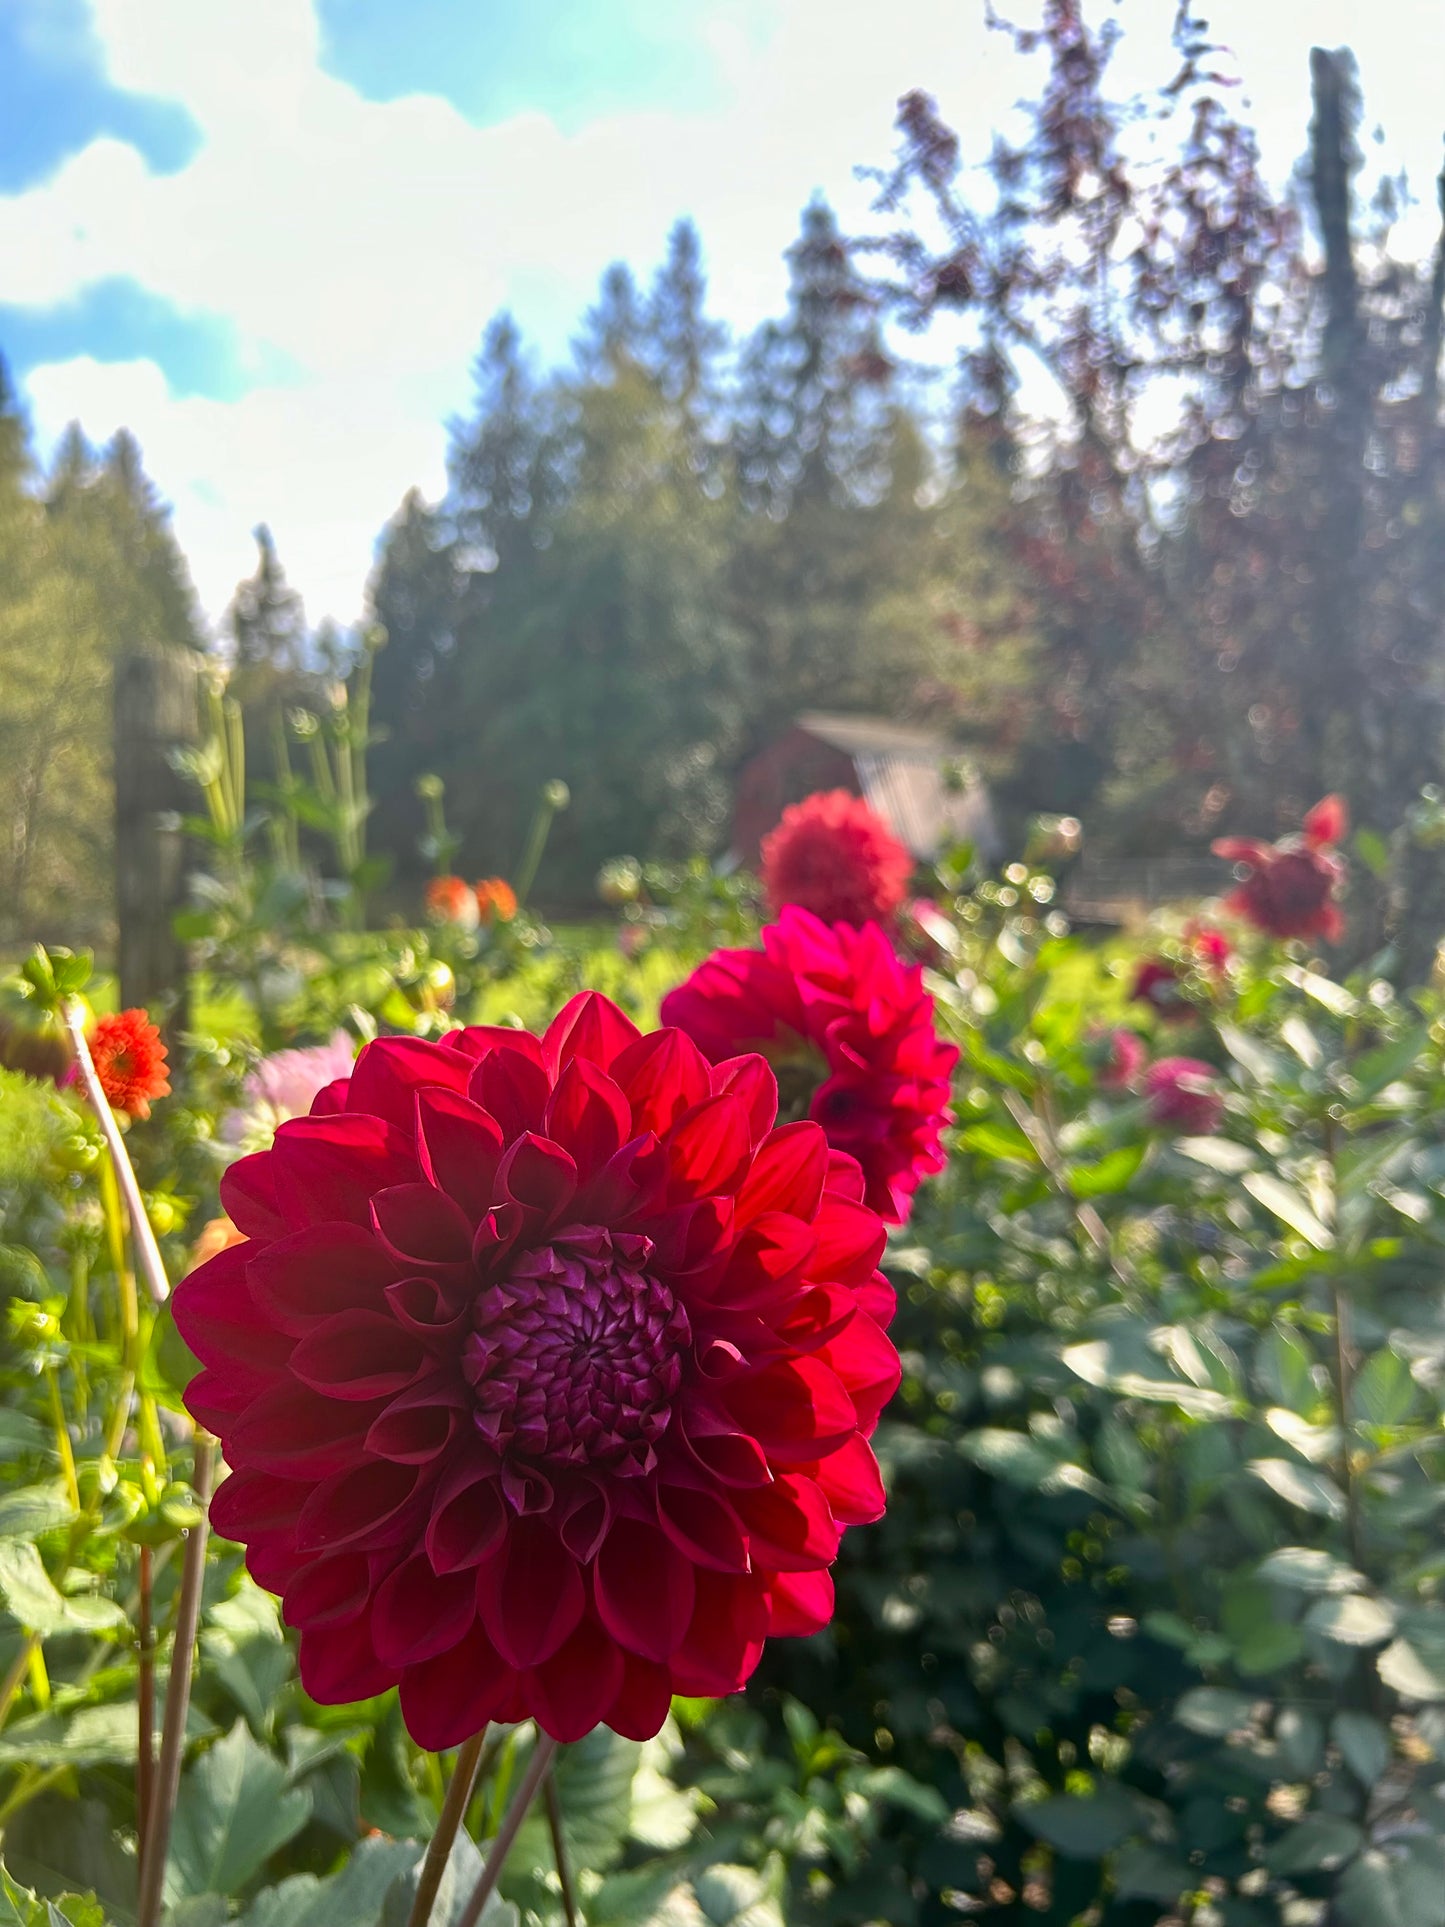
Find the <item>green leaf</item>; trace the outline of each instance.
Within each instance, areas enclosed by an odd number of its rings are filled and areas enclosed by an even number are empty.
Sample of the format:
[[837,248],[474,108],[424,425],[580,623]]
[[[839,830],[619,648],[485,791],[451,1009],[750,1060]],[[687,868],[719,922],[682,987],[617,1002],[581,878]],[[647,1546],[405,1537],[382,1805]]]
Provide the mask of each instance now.
[[1318,1038],[1301,1017],[1296,1014],[1292,1014],[1285,1019],[1280,1028],[1280,1037],[1309,1069],[1317,1069],[1323,1060],[1323,1050]]
[[1251,1147],[1223,1137],[1180,1137],[1173,1141],[1172,1149],[1197,1163],[1225,1175],[1237,1175],[1251,1168],[1257,1161],[1256,1154]]
[[1115,1891],[1120,1899],[1136,1898],[1156,1901],[1171,1909],[1184,1893],[1198,1885],[1198,1876],[1182,1861],[1174,1859],[1160,1849],[1139,1843],[1129,1842],[1120,1849],[1112,1868]]
[[[452,1927],[461,1917],[485,1866],[483,1855],[464,1829],[455,1838],[432,1908],[429,1927]],[[423,1858],[422,1848],[405,1842],[410,1848],[415,1864],[396,1875],[384,1892],[379,1927],[407,1927]],[[494,1892],[482,1914],[480,1927],[520,1927],[517,1909]],[[340,1918],[332,1913],[323,1917],[325,1927]]]
[[1147,1152],[1147,1143],[1123,1146],[1093,1164],[1070,1164],[1066,1171],[1066,1182],[1072,1195],[1082,1200],[1117,1194],[1126,1190],[1141,1167]]
[[1417,1402],[1418,1388],[1407,1363],[1397,1352],[1387,1348],[1373,1352],[1355,1379],[1350,1394],[1350,1408],[1353,1416],[1375,1426],[1386,1427],[1398,1425],[1408,1419]]
[[1360,1007],[1358,999],[1343,986],[1314,972],[1289,967],[1283,974],[1301,990],[1333,1015],[1339,1017],[1348,1017],[1357,1013]]
[[1363,1589],[1366,1584],[1364,1577],[1343,1561],[1322,1549],[1292,1546],[1277,1549],[1263,1560],[1257,1570],[1257,1578],[1308,1593],[1332,1594],[1352,1592]]
[[872,1769],[862,1776],[858,1783],[859,1790],[872,1801],[903,1810],[928,1826],[939,1827],[948,1819],[950,1809],[937,1789],[918,1780],[896,1765]]
[[62,1596],[49,1577],[35,1545],[23,1542],[0,1542],[0,1592],[10,1613],[27,1629],[47,1638],[63,1630],[94,1631],[125,1623],[124,1611],[116,1602],[96,1595]]
[[1285,1875],[1337,1870],[1358,1852],[1365,1839],[1362,1830],[1356,1823],[1341,1816],[1310,1812],[1266,1848],[1265,1863],[1274,1874]]
[[1107,1783],[1086,1795],[1058,1795],[1014,1807],[1014,1814],[1021,1825],[1071,1859],[1100,1860],[1139,1828],[1141,1817],[1137,1805],[1123,1788]]
[[343,1871],[324,1881],[311,1874],[296,1875],[259,1894],[242,1917],[238,1927],[349,1927],[377,1927],[388,1890],[399,1874],[416,1864],[420,1850],[416,1843],[391,1841],[376,1836],[357,1842]]
[[[134,1701],[92,1705],[61,1704],[58,1698],[51,1710],[8,1723],[0,1737],[0,1765],[65,1766],[77,1768],[101,1765],[134,1763],[138,1753],[137,1716]],[[208,1736],[214,1729],[194,1704],[188,1710],[187,1737],[192,1740]]]
[[[566,1844],[573,1865],[601,1873],[620,1860],[628,1836],[634,1775],[641,1759],[641,1747],[601,1726],[561,1754],[554,1776]],[[539,1802],[529,1815],[518,1836],[516,1851],[518,1866],[552,1867],[551,1837]]]
[[1245,1173],[1241,1181],[1244,1189],[1284,1223],[1318,1250],[1325,1251],[1333,1247],[1333,1234],[1319,1219],[1301,1194],[1274,1174],[1262,1170]]
[[1351,1067],[1356,1084],[1358,1101],[1367,1102],[1409,1070],[1415,1061],[1429,1046],[1429,1027],[1422,1025],[1397,1040],[1359,1058]]
[[1298,1336],[1278,1326],[1272,1326],[1262,1340],[1255,1355],[1255,1372],[1264,1388],[1280,1405],[1297,1414],[1303,1414],[1314,1408],[1317,1397],[1313,1356]]
[[52,1899],[44,1898],[13,1880],[4,1868],[0,1866],[0,1927],[107,1927],[102,1907],[93,1895],[61,1894]]
[[1305,1615],[1305,1625],[1323,1638],[1333,1640],[1337,1646],[1382,1646],[1395,1630],[1395,1609],[1387,1599],[1377,1599],[1365,1592],[1347,1592],[1325,1599],[1317,1599]]
[[31,1540],[59,1527],[68,1526],[75,1516],[63,1485],[56,1482],[34,1485],[0,1495],[0,1540],[14,1539]]
[[96,1895],[116,1927],[128,1927],[135,1914],[136,1862],[118,1840],[105,1806],[100,1800],[67,1798],[57,1794],[40,1796],[24,1805],[8,1820],[5,1830],[5,1859],[13,1880],[64,1906],[63,1895]]
[[1203,1418],[1234,1416],[1237,1401],[1211,1388],[1190,1384],[1181,1376],[1171,1376],[1165,1360],[1147,1346],[1138,1328],[1131,1328],[1118,1335],[1098,1338],[1064,1348],[1061,1361],[1083,1381],[1125,1397],[1172,1403],[1191,1416]]
[[1022,1489],[1053,1496],[1065,1491],[1080,1491],[1102,1496],[1103,1487],[1081,1466],[1068,1460],[1030,1435],[1001,1428],[984,1428],[965,1435],[958,1445],[961,1452],[984,1471]]
[[242,1719],[185,1774],[177,1801],[168,1866],[168,1891],[175,1897],[213,1892],[235,1893],[258,1871],[268,1858],[302,1829],[311,1813],[311,1800],[305,1789],[287,1789],[284,1767],[255,1742]]
[[1230,1689],[1202,1685],[1186,1692],[1176,1704],[1174,1715],[1177,1722],[1192,1731],[1211,1738],[1223,1738],[1247,1725],[1257,1702],[1254,1696]]
[[1445,1652],[1401,1636],[1385,1649],[1376,1662],[1377,1671],[1384,1682],[1405,1698],[1425,1703],[1445,1702]]
[[1316,1470],[1285,1459],[1261,1458],[1250,1462],[1248,1471],[1292,1505],[1316,1516],[1338,1519],[1344,1516],[1345,1504],[1343,1496],[1335,1482]]
[[1023,1131],[999,1123],[983,1122],[966,1128],[959,1135],[959,1141],[967,1148],[991,1159],[1034,1166],[1039,1164],[1038,1152]]
[[1386,1727],[1372,1716],[1358,1711],[1345,1710],[1335,1714],[1331,1720],[1330,1735],[1353,1775],[1367,1791],[1373,1789],[1386,1773],[1392,1754],[1390,1738]]
[[1376,1848],[1365,1851],[1346,1869],[1339,1883],[1336,1906],[1344,1927],[1445,1927],[1445,1854],[1439,1840],[1417,1836],[1406,1841],[1389,1854]]
[[1280,1065],[1275,1055],[1247,1033],[1234,1024],[1221,1021],[1217,1026],[1219,1037],[1232,1058],[1257,1084],[1272,1085],[1278,1081]]

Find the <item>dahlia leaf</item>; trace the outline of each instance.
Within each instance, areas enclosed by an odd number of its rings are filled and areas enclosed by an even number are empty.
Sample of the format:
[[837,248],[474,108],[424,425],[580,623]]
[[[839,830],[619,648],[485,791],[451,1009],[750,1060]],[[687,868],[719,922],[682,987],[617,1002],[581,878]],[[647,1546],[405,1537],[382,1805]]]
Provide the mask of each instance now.
[[310,1817],[313,1801],[305,1788],[287,1788],[285,1768],[253,1739],[243,1719],[191,1768],[182,1781],[175,1812],[166,1888],[173,1897],[238,1891],[278,1849],[298,1833]]

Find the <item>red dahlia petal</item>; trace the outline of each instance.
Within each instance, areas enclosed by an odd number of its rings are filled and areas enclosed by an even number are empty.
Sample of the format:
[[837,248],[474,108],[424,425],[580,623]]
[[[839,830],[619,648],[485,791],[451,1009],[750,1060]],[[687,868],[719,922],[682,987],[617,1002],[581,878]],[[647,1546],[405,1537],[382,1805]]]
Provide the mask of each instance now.
[[490,1115],[468,1097],[451,1091],[430,1089],[416,1095],[416,1128],[422,1172],[430,1184],[456,1202],[474,1226],[484,1217],[493,1198],[495,1173],[504,1146],[500,1127]]
[[600,1067],[583,1056],[573,1056],[564,1064],[545,1114],[545,1134],[571,1155],[579,1172],[590,1175],[608,1162],[632,1135],[631,1107],[620,1089]]
[[798,1473],[779,1473],[769,1487],[737,1492],[734,1501],[749,1533],[754,1567],[791,1571],[805,1571],[830,1564],[837,1553],[840,1531],[815,1480]]
[[390,1395],[403,1389],[422,1367],[426,1354],[417,1336],[401,1328],[389,1315],[349,1310],[319,1324],[297,1346],[291,1360],[291,1369],[302,1382],[328,1396],[340,1399],[369,1399]]
[[657,1493],[658,1518],[663,1530],[682,1553],[698,1564],[721,1571],[746,1572],[750,1567],[747,1535],[735,1510],[720,1494],[698,1487],[660,1484]]
[[255,1239],[268,1239],[281,1236],[287,1229],[277,1194],[272,1153],[268,1150],[238,1159],[227,1168],[219,1181],[220,1205],[244,1237]]
[[577,1563],[564,1548],[549,1524],[535,1516],[513,1519],[501,1549],[480,1567],[477,1578],[477,1601],[489,1636],[504,1659],[518,1669],[536,1666],[556,1652],[582,1619],[586,1595]]
[[381,1409],[379,1402],[345,1402],[321,1397],[294,1379],[286,1379],[258,1397],[237,1420],[228,1443],[241,1463],[291,1478],[320,1477],[352,1467],[360,1456],[367,1428]]
[[642,1035],[619,1055],[611,1067],[611,1074],[628,1099],[632,1109],[633,1132],[652,1131],[663,1137],[683,1113],[708,1098],[712,1090],[710,1068],[695,1044],[679,1030],[665,1029]]
[[559,1145],[544,1137],[527,1132],[512,1145],[498,1169],[497,1184],[500,1192],[532,1216],[539,1228],[553,1222],[572,1201],[577,1190],[577,1167],[571,1156]]
[[756,1439],[774,1466],[810,1464],[836,1449],[857,1431],[858,1420],[853,1401],[839,1378],[817,1357],[784,1360],[730,1381],[722,1395],[740,1430]]
[[863,1436],[856,1435],[811,1470],[835,1519],[844,1526],[872,1523],[883,1516],[886,1501],[881,1476],[873,1451]]
[[318,1483],[300,1505],[294,1528],[298,1551],[319,1552],[350,1545],[374,1548],[395,1544],[398,1520],[405,1525],[409,1507],[419,1489],[421,1475],[414,1466],[364,1460]]
[[818,1354],[836,1373],[846,1387],[856,1409],[860,1428],[867,1436],[901,1381],[901,1366],[898,1354],[886,1335],[866,1313],[862,1311]]
[[571,1061],[579,1057],[606,1071],[621,1053],[641,1035],[634,1023],[609,1000],[590,990],[574,995],[553,1020],[541,1040],[543,1059],[555,1076]]
[[674,1692],[704,1697],[722,1696],[741,1688],[756,1668],[766,1636],[770,1612],[765,1580],[759,1575],[737,1576],[701,1571],[697,1575],[693,1617],[686,1636],[671,1663]]
[[712,1087],[714,1094],[730,1093],[738,1098],[748,1113],[751,1140],[756,1149],[777,1123],[778,1099],[777,1079],[765,1058],[752,1053],[729,1058],[715,1065],[712,1074]]
[[353,1621],[301,1632],[298,1656],[302,1684],[311,1698],[323,1704],[341,1704],[378,1695],[395,1684],[394,1674],[375,1656],[365,1615]]
[[[248,1251],[247,1283],[253,1299],[279,1329],[302,1336],[319,1321],[349,1309],[381,1309],[386,1289],[399,1270],[370,1229],[357,1225],[339,1224],[313,1227],[281,1237],[261,1249],[240,1247]],[[191,1280],[184,1280],[176,1293],[178,1318]]]
[[702,1102],[680,1118],[665,1140],[669,1163],[669,1203],[736,1191],[748,1169],[752,1152],[747,1110],[736,1098],[726,1095]]
[[232,1470],[216,1489],[210,1505],[210,1526],[220,1537],[243,1543],[258,1535],[291,1531],[308,1486],[258,1470]]
[[834,1584],[830,1573],[825,1570],[801,1573],[779,1572],[773,1576],[770,1587],[771,1609],[769,1633],[774,1636],[808,1636],[820,1630],[832,1618],[835,1602]]
[[823,1199],[814,1224],[818,1242],[811,1275],[822,1281],[855,1284],[872,1277],[886,1244],[886,1233],[874,1210],[829,1193]]
[[254,1302],[247,1283],[249,1244],[239,1244],[222,1251],[187,1276],[176,1293],[175,1318],[182,1337],[204,1364],[235,1364],[251,1368],[245,1375],[260,1390],[285,1366],[294,1341],[274,1324]]
[[383,1580],[372,1601],[372,1638],[378,1658],[397,1670],[443,1653],[456,1644],[476,1620],[475,1586],[470,1574],[460,1573],[438,1576],[424,1555],[418,1552],[402,1562]]
[[343,1553],[331,1558],[309,1561],[285,1589],[283,1610],[286,1621],[297,1628],[311,1629],[354,1619],[364,1606],[370,1591],[370,1563],[364,1555],[352,1553]]
[[461,1429],[468,1400],[462,1386],[446,1372],[412,1384],[387,1403],[367,1432],[365,1442],[367,1450],[386,1460],[402,1464],[427,1465],[441,1456]]
[[687,1630],[694,1606],[694,1567],[658,1528],[636,1519],[616,1519],[595,1561],[594,1582],[597,1610],[605,1628],[623,1646],[645,1658],[664,1663],[676,1649]]
[[654,1737],[664,1724],[670,1710],[672,1691],[671,1675],[667,1667],[643,1659],[629,1652],[621,1654],[624,1666],[622,1683],[604,1718],[609,1727],[624,1738],[641,1742]]
[[806,1119],[774,1129],[756,1156],[737,1197],[739,1222],[746,1223],[766,1211],[781,1210],[810,1221],[817,1215],[828,1170],[828,1144],[821,1127]]
[[625,1657],[591,1617],[583,1620],[558,1651],[525,1675],[525,1701],[543,1729],[563,1744],[581,1739],[603,1719],[616,1699],[625,1679]]
[[511,1719],[516,1709],[508,1703],[515,1697],[516,1675],[499,1657],[481,1625],[474,1621],[460,1640],[444,1652],[405,1669],[400,1680],[400,1697],[405,1724],[418,1745],[437,1752],[459,1746],[496,1719]]
[[388,1186],[417,1181],[419,1172],[410,1137],[377,1117],[348,1113],[332,1116],[289,1120],[278,1128],[270,1156],[274,1162],[276,1194],[288,1227],[296,1231],[322,1223],[345,1222],[368,1227],[371,1201],[376,1192]]
[[539,1058],[520,1048],[498,1048],[482,1059],[471,1078],[467,1094],[495,1119],[506,1143],[526,1132],[540,1132],[551,1089],[550,1080]]
[[408,1037],[387,1037],[368,1042],[358,1055],[349,1080],[347,1111],[378,1116],[407,1134],[412,1130],[417,1092],[434,1086],[455,1092],[464,1092],[471,1068],[466,1060],[437,1042]]
[[471,1258],[474,1227],[458,1204],[426,1182],[397,1185],[378,1191],[371,1200],[371,1221],[383,1246],[401,1270],[412,1270],[419,1266],[466,1266]]
[[507,1529],[507,1518],[493,1466],[475,1458],[459,1458],[444,1474],[436,1491],[425,1540],[426,1551],[438,1575],[478,1566],[499,1547]]

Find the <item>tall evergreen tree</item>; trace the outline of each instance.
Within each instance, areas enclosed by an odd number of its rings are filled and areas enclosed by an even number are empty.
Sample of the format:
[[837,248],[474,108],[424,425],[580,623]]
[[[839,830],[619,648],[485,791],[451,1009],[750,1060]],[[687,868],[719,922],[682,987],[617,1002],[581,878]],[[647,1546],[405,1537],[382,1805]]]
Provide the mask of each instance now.
[[720,406],[718,362],[726,342],[726,329],[706,314],[706,280],[697,228],[690,220],[679,220],[670,231],[666,258],[656,274],[648,297],[645,320],[645,357],[665,399],[677,412],[685,431],[691,459],[699,473],[711,474],[716,464]]
[[252,532],[259,552],[255,573],[238,585],[224,622],[233,647],[234,686],[239,699],[248,703],[268,695],[276,684],[295,679],[306,668],[306,627],[302,599],[288,582],[269,528],[263,523]]

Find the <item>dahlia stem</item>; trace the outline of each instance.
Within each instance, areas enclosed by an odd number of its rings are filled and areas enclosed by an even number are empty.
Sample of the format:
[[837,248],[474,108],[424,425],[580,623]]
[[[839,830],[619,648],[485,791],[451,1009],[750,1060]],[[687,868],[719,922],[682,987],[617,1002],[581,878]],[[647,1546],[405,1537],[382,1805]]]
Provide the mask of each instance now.
[[[557,1751],[557,1742],[538,1727],[536,1743],[525,1774],[492,1842],[486,1865],[466,1907],[454,1927],[477,1927],[487,1903],[496,1889],[508,1854]],[[153,1927],[152,1923],[142,1920],[139,1927]]]
[[201,1518],[190,1531],[185,1551],[170,1672],[166,1694],[160,1759],[154,1781],[139,1877],[138,1927],[158,1927],[170,1830],[177,1796],[189,1704],[195,1645],[200,1611],[209,1520],[208,1512],[213,1466],[213,1441],[204,1432],[196,1432],[192,1484]]
[[86,1038],[82,1013],[75,999],[66,998],[62,1005],[62,1013],[82,1080],[110,1152],[115,1173],[130,1218],[134,1243],[150,1295],[156,1306],[165,1302],[169,1295],[169,1286],[155,1235],[149,1221],[123,1137],[98,1076]]
[[434,1903],[456,1836],[464,1818],[476,1781],[487,1729],[485,1727],[464,1744],[459,1751],[438,1822],[427,1849],[406,1927],[425,1927],[430,1920]]
[[148,1829],[155,1769],[154,1744],[155,1678],[153,1624],[152,1620],[153,1556],[150,1546],[141,1546],[139,1553],[139,1592],[137,1620],[138,1678],[137,1705],[137,1734],[138,1740],[136,1789],[137,1838],[144,1843]]
[[567,1927],[578,1927],[578,1917],[570,1877],[555,1770],[548,1770],[544,1785],[544,1801],[553,1848],[555,1864]]

